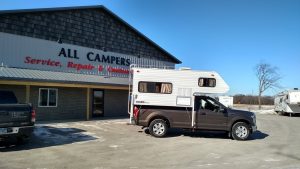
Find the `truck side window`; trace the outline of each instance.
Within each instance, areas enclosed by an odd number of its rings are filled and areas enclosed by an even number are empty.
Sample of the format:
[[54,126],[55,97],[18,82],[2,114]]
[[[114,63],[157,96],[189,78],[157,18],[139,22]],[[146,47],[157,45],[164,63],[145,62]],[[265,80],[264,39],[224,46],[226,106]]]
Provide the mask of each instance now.
[[202,98],[196,98],[195,101],[195,109],[196,111],[202,109],[204,109],[206,101]]
[[198,82],[198,86],[201,87],[215,87],[216,85],[216,79],[214,78],[199,78]]
[[200,99],[202,100],[201,107],[203,107],[203,109],[212,110],[210,111],[218,112],[220,107],[219,105],[212,100],[210,99]]
[[139,92],[144,93],[156,93],[167,94],[171,94],[172,92],[172,85],[171,83],[157,82],[139,82],[138,89]]

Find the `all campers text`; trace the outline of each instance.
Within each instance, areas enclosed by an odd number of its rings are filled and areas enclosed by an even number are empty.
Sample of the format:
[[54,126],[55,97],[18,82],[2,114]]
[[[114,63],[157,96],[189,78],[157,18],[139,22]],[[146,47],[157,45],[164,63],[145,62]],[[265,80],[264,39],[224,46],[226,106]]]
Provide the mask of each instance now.
[[[101,54],[92,52],[88,52],[86,55],[87,60],[92,61],[90,62],[103,63],[112,64],[122,66],[130,66],[131,63],[130,60],[125,58]],[[54,60],[50,59],[37,59],[30,56],[26,56],[25,59],[24,63],[29,64],[37,65],[41,65],[53,67],[63,67],[62,63],[59,61]],[[103,65],[93,66],[95,65],[90,64],[86,64],[76,63],[72,61],[68,61],[67,64],[67,68],[78,70],[76,71],[85,70],[91,71],[95,69],[96,69],[101,72],[105,69]],[[61,49],[58,54],[58,57],[64,57],[66,58],[79,60],[80,59],[78,55],[77,54],[77,50],[74,50],[62,48]],[[110,66],[106,66],[106,71],[116,73],[128,74],[129,70],[128,69],[118,68]]]

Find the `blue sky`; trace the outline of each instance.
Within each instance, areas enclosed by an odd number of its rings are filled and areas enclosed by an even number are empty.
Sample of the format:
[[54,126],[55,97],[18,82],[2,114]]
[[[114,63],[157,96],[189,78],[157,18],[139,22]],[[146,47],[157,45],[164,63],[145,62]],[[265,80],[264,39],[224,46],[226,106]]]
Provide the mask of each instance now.
[[74,1],[58,0],[0,0],[0,10],[52,7],[96,5],[104,5],[123,19],[183,62],[179,67],[188,67],[199,70],[215,70],[221,74],[231,88],[229,94],[257,94],[257,80],[254,73],[254,68],[256,64],[263,62],[268,63],[279,68],[278,71],[282,77],[280,83],[283,88],[275,90],[269,90],[264,94],[273,95],[284,89],[300,87],[300,0],[294,0],[190,0],[186,1],[180,0],[100,0],[78,0]]

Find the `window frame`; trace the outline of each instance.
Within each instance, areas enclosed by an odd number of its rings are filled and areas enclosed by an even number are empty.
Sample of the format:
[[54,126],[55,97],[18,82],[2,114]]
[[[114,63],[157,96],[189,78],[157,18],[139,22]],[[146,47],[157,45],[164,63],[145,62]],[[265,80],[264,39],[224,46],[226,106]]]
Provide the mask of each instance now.
[[[138,84],[138,92],[140,93],[144,93],[159,94],[172,94],[173,92],[173,84],[170,82],[160,82],[146,81],[139,81]],[[140,83],[157,83],[166,84],[170,84],[171,86],[171,92],[169,93],[164,93],[158,92],[160,93],[152,92],[141,92],[140,89]]]
[[[226,106],[225,106],[221,103],[215,99],[207,97],[200,97],[199,100],[204,100],[205,102],[209,102],[215,106],[217,106],[220,108],[218,109],[224,108],[225,110]],[[199,107],[197,111],[202,110],[208,110],[210,112],[216,113],[220,113],[220,111],[216,111],[218,112],[208,109],[200,109],[201,105],[199,105]]]
[[[56,88],[39,88],[39,94],[38,103],[38,107],[58,107],[58,89]],[[55,104],[56,102],[55,106],[50,106],[49,103],[50,94],[49,96],[50,90],[54,90],[56,93],[56,100]],[[47,105],[45,106],[40,105],[41,101],[40,103],[41,99],[41,90],[47,90]]]
[[[201,87],[207,87],[211,88],[216,87],[216,78],[205,77],[201,77],[199,78],[198,79],[198,86]],[[200,86],[200,82],[199,84],[200,80],[201,79],[209,79],[207,80],[213,79],[214,81],[214,86]]]

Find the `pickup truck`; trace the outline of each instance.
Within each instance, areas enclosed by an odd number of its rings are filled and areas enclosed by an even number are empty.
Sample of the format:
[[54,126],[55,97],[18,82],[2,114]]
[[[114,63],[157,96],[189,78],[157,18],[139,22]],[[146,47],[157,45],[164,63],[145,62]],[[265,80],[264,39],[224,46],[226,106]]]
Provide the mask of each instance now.
[[11,138],[13,137],[18,139],[18,141],[25,141],[23,140],[29,138],[32,133],[34,129],[35,117],[35,112],[30,104],[20,104],[17,99],[13,92],[9,91],[0,91],[0,139]]
[[[252,133],[257,130],[256,123],[256,117],[254,113],[248,111],[236,110],[226,107],[219,102],[212,98],[207,96],[196,96],[194,103],[194,110],[190,107],[178,107],[156,106],[134,105],[133,112],[134,119],[136,124],[145,127],[149,128],[150,134],[155,137],[162,137],[166,135],[169,128],[177,128],[201,130],[210,130],[223,131],[227,132],[229,137],[231,137],[236,140],[246,140],[249,136]],[[196,124],[192,125],[192,111],[196,111],[195,112],[195,123]]]

